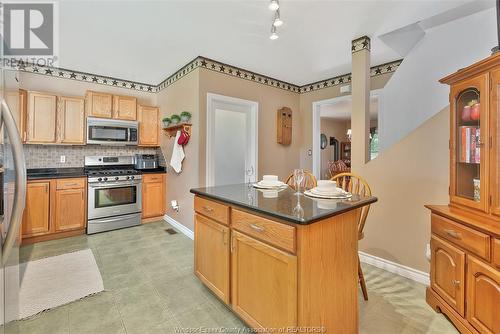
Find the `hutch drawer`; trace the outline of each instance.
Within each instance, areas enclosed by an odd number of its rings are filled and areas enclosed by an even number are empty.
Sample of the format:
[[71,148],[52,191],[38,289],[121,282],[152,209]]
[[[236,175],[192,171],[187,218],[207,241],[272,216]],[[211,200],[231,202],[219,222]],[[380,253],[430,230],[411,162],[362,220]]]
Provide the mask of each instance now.
[[202,215],[206,216],[226,225],[229,225],[229,206],[210,200],[196,196],[195,195],[194,204],[194,208],[196,212]]
[[293,253],[295,252],[296,236],[295,227],[280,223],[235,209],[232,209],[232,224],[233,228],[239,231],[282,249]]
[[432,233],[441,237],[479,256],[488,261],[490,260],[490,236],[481,232],[472,229],[435,214],[432,214],[431,223],[431,227]]

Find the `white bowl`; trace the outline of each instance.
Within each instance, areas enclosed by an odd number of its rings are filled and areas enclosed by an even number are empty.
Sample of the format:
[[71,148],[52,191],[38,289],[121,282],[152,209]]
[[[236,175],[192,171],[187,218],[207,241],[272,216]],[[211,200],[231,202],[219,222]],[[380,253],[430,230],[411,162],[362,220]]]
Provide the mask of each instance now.
[[316,188],[320,191],[333,191],[335,190],[337,185],[336,181],[324,180],[321,180],[317,181],[317,186]]

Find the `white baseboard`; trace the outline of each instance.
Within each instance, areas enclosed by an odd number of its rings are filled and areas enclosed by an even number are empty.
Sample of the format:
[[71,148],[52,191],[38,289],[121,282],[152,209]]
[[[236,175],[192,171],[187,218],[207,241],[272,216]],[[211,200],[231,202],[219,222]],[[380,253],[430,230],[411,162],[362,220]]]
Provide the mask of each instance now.
[[394,262],[378,257],[359,251],[360,262],[366,263],[387,271],[401,276],[423,284],[429,286],[430,282],[429,274]]
[[184,225],[180,223],[171,217],[165,214],[164,216],[164,220],[178,230],[189,238],[193,240],[194,240],[194,232],[188,228]]

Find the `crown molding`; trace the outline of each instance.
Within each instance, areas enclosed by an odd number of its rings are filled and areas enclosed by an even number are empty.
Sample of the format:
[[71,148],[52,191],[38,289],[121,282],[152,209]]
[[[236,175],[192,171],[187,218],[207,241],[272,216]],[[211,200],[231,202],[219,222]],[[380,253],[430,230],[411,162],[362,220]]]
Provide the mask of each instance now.
[[[201,56],[198,56],[164,80],[158,84],[149,84],[89,73],[54,67],[40,66],[27,63],[21,63],[13,68],[20,71],[58,78],[73,80],[135,90],[150,93],[157,93],[166,88],[195,70],[201,68],[245,80],[284,90],[301,94],[339,85],[350,84],[351,80],[351,73],[341,75],[316,82],[300,86],[247,70]],[[371,77],[394,72],[395,72],[404,59],[399,59],[391,62],[371,67],[370,72]]]

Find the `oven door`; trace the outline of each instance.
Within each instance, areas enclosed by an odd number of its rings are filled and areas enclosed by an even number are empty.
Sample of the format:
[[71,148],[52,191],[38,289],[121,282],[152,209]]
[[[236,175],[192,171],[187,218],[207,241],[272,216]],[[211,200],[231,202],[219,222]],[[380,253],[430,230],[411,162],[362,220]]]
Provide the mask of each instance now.
[[140,213],[142,210],[142,193],[141,180],[123,183],[117,182],[118,183],[95,184],[89,183],[88,188],[88,220],[136,213]]

